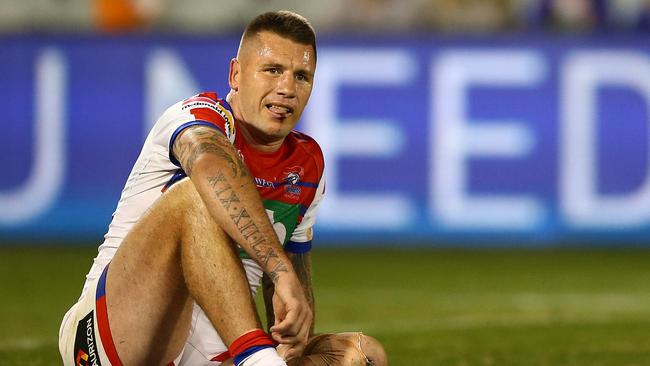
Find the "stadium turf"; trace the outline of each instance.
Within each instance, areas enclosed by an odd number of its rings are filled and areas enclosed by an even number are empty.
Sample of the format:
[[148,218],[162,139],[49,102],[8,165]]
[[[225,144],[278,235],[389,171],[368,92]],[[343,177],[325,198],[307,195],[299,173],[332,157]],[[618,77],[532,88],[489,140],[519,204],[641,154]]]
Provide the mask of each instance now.
[[[390,365],[484,365],[613,366],[650,365],[650,250],[632,249],[617,250],[595,249],[540,249],[530,250],[500,249],[486,250],[416,249],[412,250],[378,249],[348,250],[321,249],[314,252],[314,278],[317,302],[317,330],[322,331],[362,330],[383,342],[388,352]],[[60,318],[77,296],[96,249],[87,247],[22,248],[1,246],[0,254],[0,366],[60,365],[56,341]]]

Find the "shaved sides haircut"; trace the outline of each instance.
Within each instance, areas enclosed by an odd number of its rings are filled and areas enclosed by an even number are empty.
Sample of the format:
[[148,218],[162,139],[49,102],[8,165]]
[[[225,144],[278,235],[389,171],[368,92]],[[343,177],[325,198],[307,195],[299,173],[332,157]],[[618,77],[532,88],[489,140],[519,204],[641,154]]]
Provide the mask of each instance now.
[[283,10],[264,13],[258,16],[251,21],[246,28],[242,36],[241,45],[248,39],[262,32],[270,32],[298,43],[311,46],[314,53],[314,59],[316,59],[316,40],[315,31],[307,19],[300,15],[290,11]]

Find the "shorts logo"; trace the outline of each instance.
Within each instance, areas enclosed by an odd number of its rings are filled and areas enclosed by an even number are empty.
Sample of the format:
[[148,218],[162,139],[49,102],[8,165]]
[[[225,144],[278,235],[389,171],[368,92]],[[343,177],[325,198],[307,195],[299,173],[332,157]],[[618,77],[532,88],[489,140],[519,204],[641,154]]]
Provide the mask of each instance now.
[[97,351],[96,339],[95,335],[94,312],[92,311],[78,323],[73,355],[74,355],[74,364],[77,366],[102,366]]

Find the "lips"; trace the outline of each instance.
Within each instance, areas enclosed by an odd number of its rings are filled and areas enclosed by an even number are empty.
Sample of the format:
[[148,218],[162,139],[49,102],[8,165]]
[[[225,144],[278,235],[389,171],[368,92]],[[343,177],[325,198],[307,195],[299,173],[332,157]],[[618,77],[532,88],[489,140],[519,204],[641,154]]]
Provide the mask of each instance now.
[[277,118],[285,118],[291,115],[294,109],[287,105],[282,104],[270,103],[266,105],[266,109],[270,111],[273,116]]

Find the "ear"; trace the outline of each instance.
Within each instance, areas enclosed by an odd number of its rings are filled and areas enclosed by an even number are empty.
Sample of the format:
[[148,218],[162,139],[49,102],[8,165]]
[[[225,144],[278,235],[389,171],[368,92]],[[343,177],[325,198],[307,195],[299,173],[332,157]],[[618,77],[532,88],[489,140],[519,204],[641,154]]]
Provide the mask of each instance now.
[[235,58],[234,58],[230,60],[229,77],[228,79],[230,88],[235,91],[238,91],[239,83],[240,66],[239,61]]

